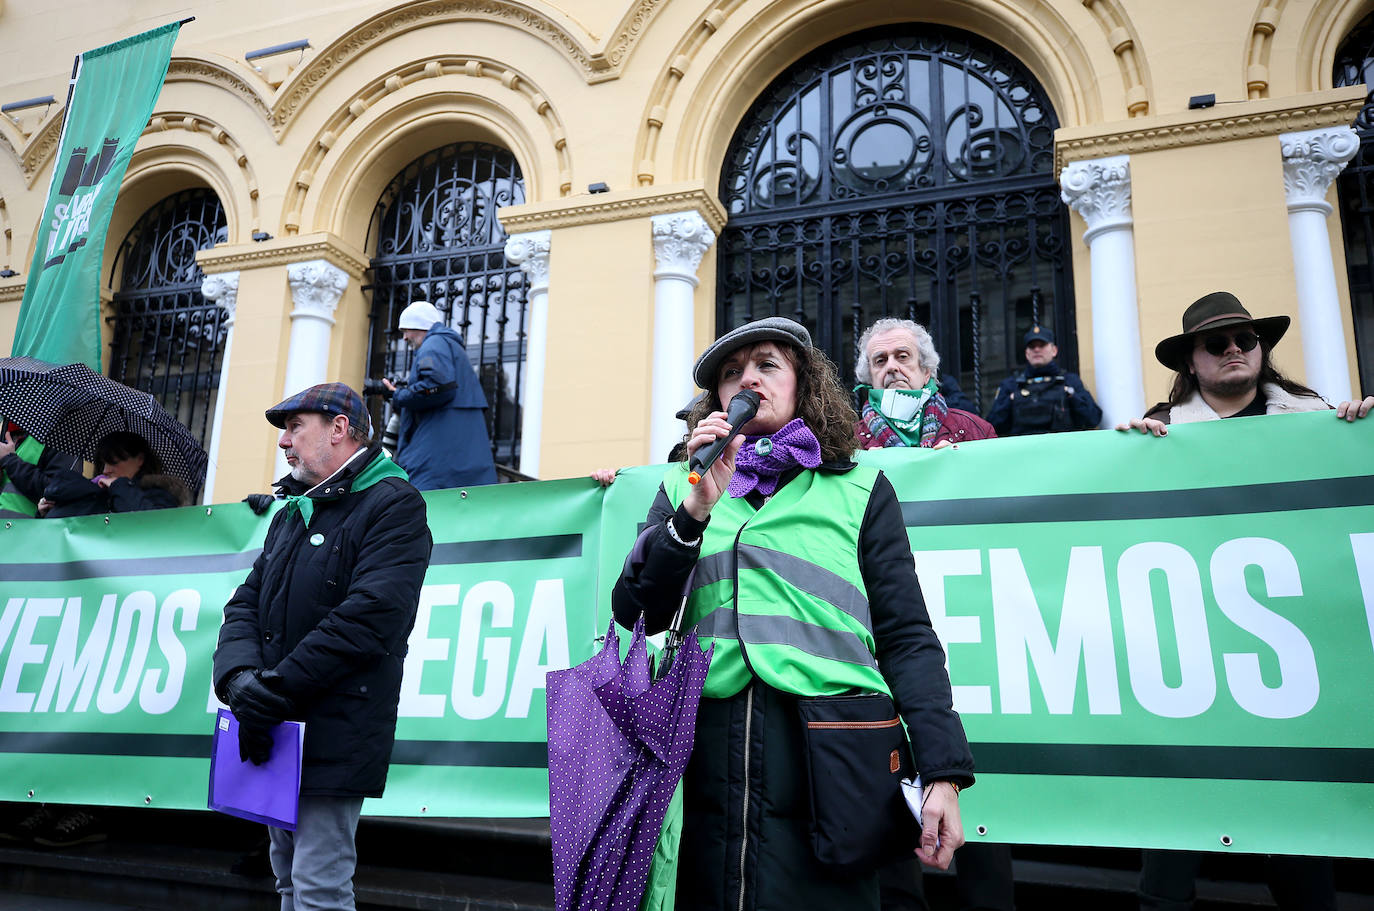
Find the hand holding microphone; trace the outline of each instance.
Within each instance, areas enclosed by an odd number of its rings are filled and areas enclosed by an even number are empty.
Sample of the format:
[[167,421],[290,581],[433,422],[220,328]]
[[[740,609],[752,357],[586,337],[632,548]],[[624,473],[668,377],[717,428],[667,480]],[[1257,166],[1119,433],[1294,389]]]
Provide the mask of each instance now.
[[[757,393],[751,390],[743,390],[730,400],[727,413],[716,412],[698,423],[688,444],[690,456],[688,481],[693,485],[684,504],[691,514],[704,521],[723,492],[733,470],[733,456],[742,441],[739,437],[743,429],[755,416],[761,400]],[[712,470],[719,463],[721,471]]]

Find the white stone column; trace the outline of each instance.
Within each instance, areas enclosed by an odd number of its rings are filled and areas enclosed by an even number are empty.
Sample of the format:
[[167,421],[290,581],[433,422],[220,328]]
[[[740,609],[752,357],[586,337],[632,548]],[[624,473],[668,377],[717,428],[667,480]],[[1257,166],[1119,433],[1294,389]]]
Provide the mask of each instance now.
[[551,231],[543,230],[509,236],[505,248],[506,259],[519,266],[527,278],[526,360],[523,368],[524,383],[522,403],[520,472],[531,477],[538,477],[539,473],[548,328],[549,261],[551,245]]
[[[291,327],[283,392],[284,399],[311,386],[328,381],[327,372],[334,313],[348,282],[348,274],[325,260],[312,260],[288,265],[288,279],[292,298]],[[275,477],[281,477],[288,469],[283,451],[278,449]]]
[[707,221],[696,210],[652,216],[652,237],[656,268],[654,274],[655,311],[654,316],[649,463],[665,461],[672,446],[682,439],[686,425],[674,416],[693,396],[695,388],[691,373],[694,357],[694,291],[698,284],[697,271],[703,255],[716,238]]
[[1088,225],[1083,237],[1090,251],[1093,358],[1095,374],[1095,396],[1104,413],[1103,426],[1111,426],[1143,415],[1145,408],[1142,359],[1135,274],[1129,157],[1124,155],[1070,163],[1060,174],[1063,201],[1077,211]]
[[237,295],[239,283],[239,271],[208,275],[203,280],[201,289],[203,297],[221,307],[226,313],[223,322],[223,328],[226,333],[208,452],[208,465],[201,503],[214,503],[213,499],[218,457],[222,438],[222,429],[225,397],[230,371]]
[[1325,199],[1331,183],[1358,151],[1361,140],[1349,126],[1280,134],[1286,197],[1297,290],[1298,306],[1307,384],[1333,403],[1351,399],[1350,374],[1328,226],[1332,207]]

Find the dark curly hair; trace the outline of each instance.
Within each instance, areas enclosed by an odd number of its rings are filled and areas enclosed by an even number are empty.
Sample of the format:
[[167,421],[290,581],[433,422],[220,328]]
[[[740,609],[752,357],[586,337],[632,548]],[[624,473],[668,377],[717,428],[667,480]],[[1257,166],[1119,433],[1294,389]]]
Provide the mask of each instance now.
[[[858,419],[850,399],[840,384],[836,367],[820,349],[813,347],[802,348],[782,341],[774,341],[793,368],[797,378],[796,394],[797,402],[796,413],[819,439],[822,461],[834,462],[850,460],[857,447],[853,426]],[[717,391],[718,382],[712,382],[704,395],[689,412],[686,419],[688,430],[684,440],[689,438],[699,422],[711,413],[724,410]],[[686,459],[684,445],[682,459]]]

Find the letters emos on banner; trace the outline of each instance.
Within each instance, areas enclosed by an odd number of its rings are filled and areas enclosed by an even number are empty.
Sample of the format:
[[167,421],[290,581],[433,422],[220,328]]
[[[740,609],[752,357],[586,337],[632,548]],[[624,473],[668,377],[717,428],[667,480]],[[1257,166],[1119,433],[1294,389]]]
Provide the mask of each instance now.
[[[973,745],[979,782],[960,797],[969,840],[1374,856],[1374,583],[1374,425],[1309,414],[1179,426],[1164,439],[1096,431],[981,442],[940,450],[886,450],[861,455],[889,475],[899,495],[931,620],[945,645],[955,700]],[[214,712],[209,666],[223,605],[251,565],[268,522],[238,505],[197,509],[11,524],[0,532],[0,556],[0,749],[7,754],[0,798],[100,803],[201,808]],[[625,470],[608,490],[578,479],[427,493],[436,543],[406,661],[397,740],[386,796],[367,812],[406,815],[521,816],[548,813],[543,675],[591,656],[609,613],[609,592],[663,475],[662,465]]]
[[12,353],[57,363],[81,362],[100,372],[99,276],[106,234],[118,190],[139,138],[152,113],[167,70],[180,23],[173,23],[82,54],[78,58],[43,216],[38,227],[36,250],[27,278]]

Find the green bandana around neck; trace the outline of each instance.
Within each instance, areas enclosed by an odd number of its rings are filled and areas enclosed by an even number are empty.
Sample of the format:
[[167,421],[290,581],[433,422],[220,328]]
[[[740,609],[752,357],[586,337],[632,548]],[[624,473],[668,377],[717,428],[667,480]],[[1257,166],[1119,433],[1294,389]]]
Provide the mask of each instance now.
[[[349,488],[349,492],[360,492],[389,477],[395,477],[408,481],[408,474],[384,452],[380,452],[355,478]],[[285,510],[289,513],[293,511],[299,512],[306,528],[308,528],[312,519],[316,501],[308,494],[286,496]]]
[[868,399],[873,408],[884,417],[893,431],[909,446],[917,446],[921,443],[923,414],[926,404],[939,390],[938,378],[932,376],[921,389],[881,389],[874,387],[868,387]]

